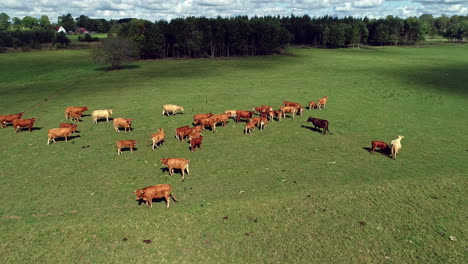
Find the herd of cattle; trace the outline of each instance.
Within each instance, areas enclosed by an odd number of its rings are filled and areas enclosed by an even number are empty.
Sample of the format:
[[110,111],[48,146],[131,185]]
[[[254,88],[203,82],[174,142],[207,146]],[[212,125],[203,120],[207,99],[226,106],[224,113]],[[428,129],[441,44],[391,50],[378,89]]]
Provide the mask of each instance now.
[[[175,129],[175,137],[182,142],[188,137],[192,152],[201,147],[203,139],[202,133],[208,126],[214,134],[219,123],[224,127],[230,117],[237,122],[247,121],[242,133],[249,134],[257,127],[261,130],[265,129],[269,122],[275,120],[280,121],[289,114],[293,119],[297,114],[302,116],[304,109],[301,104],[293,102],[283,101],[283,105],[277,111],[270,106],[262,105],[258,107],[254,107],[252,111],[228,110],[221,114],[215,115],[211,113],[193,115],[193,126],[184,126]],[[136,199],[148,203],[152,206],[152,200],[164,198],[169,208],[170,197],[177,201],[172,194],[172,188],[168,183],[152,186],[135,191]],[[15,133],[19,132],[23,128],[27,128],[31,132],[34,126],[36,118],[22,119],[23,113],[9,115],[0,115],[0,126],[5,127],[8,123],[12,123]],[[72,123],[60,123],[58,128],[48,129],[48,145],[57,138],[64,138],[66,143],[71,134],[77,132],[77,125]],[[171,176],[176,168],[182,172],[182,182],[185,177],[185,170],[189,176],[189,166],[190,160],[179,158],[166,158],[160,160],[168,169]],[[390,147],[383,141],[372,141],[372,154],[376,149],[380,149],[386,153],[391,152],[391,156],[395,159],[398,152],[401,148],[401,140],[404,136],[398,136],[398,138],[392,141]],[[65,107],[65,118],[80,122],[84,112],[89,108],[85,107]],[[114,130],[118,133],[122,127],[125,133],[132,130],[132,119],[122,118],[112,118]],[[329,121],[310,117],[306,121],[312,123],[315,129],[323,133],[329,132]],[[105,118],[107,122],[113,113],[112,109],[94,110],[91,115],[94,124],[99,120]],[[160,128],[157,133],[151,135],[153,152],[163,143],[166,137],[164,129]],[[118,155],[121,155],[123,148],[129,148],[132,153],[137,144],[137,140],[120,140],[116,142]],[[171,105],[164,105],[162,115],[172,116],[185,109],[181,106]],[[308,105],[309,110],[314,109],[325,109],[328,99],[327,95],[316,102],[312,101]]]

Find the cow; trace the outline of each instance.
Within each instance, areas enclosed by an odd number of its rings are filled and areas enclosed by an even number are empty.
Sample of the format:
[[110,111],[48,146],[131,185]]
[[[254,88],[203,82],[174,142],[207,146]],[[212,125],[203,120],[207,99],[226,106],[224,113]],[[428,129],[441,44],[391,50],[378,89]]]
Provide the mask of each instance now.
[[283,111],[279,110],[273,110],[275,111],[271,111],[269,114],[272,118],[272,120],[275,116],[276,117],[278,121],[282,121],[281,120],[283,116]]
[[175,137],[180,140],[183,141],[185,137],[186,137],[192,132],[192,128],[188,126],[184,126],[175,129]]
[[111,109],[106,109],[104,110],[96,110],[92,112],[92,115],[93,123],[98,123],[98,119],[103,118],[105,117],[107,122],[109,121],[109,117],[113,114],[113,110]]
[[119,127],[123,127],[126,134],[128,128],[128,131],[131,131],[132,129],[132,127],[131,127],[133,119],[120,118],[116,118],[114,119],[113,120],[113,126],[116,132],[120,132]]
[[201,129],[199,130],[193,129],[191,133],[190,133],[188,137],[189,137],[189,140],[195,139],[203,135],[202,134],[200,131]]
[[2,127],[3,128],[5,127],[7,123],[10,123],[14,121],[12,120],[19,119],[23,116],[24,112],[20,112],[20,113],[9,115],[0,115],[0,124]]
[[187,175],[189,175],[189,166],[190,160],[179,158],[164,158],[159,160],[162,162],[162,165],[166,165],[169,171],[169,173],[172,177],[175,168],[176,169],[180,169],[182,173],[182,177],[181,181],[184,181],[185,175],[185,170],[187,171]]
[[330,133],[329,128],[328,130],[329,124],[330,123],[326,120],[319,119],[317,118],[309,117],[307,120],[307,122],[312,122],[316,130],[317,129],[319,131],[321,130],[316,128],[323,128],[323,133],[322,133],[324,136],[327,131]]
[[273,108],[270,106],[262,105],[259,107],[254,107],[253,110],[258,112],[261,113],[265,113],[269,111],[273,111]]
[[83,113],[84,112],[78,112],[80,111],[74,112],[76,111],[72,111],[68,112],[68,118],[69,116],[70,120],[79,122],[82,120],[80,120]]
[[266,118],[262,117],[260,123],[260,130],[264,130],[268,124],[269,123],[268,118]]
[[303,108],[301,104],[292,102],[284,101],[283,100],[283,104],[284,106],[288,106],[295,107],[297,109],[296,113],[297,113],[301,116],[302,116],[304,108],[303,110]]
[[74,128],[72,129],[72,133],[76,133],[77,129],[78,126],[74,124],[70,123],[60,123],[59,126],[61,128],[66,128],[70,127]]
[[52,140],[52,142],[56,143],[55,138],[62,137],[64,137],[66,142],[68,142],[68,138],[71,134],[73,131],[73,127],[69,127],[67,128],[56,128],[48,130],[48,138],[47,145],[50,145],[50,141]]
[[257,122],[253,122],[251,121],[247,123],[246,124],[246,125],[244,129],[244,134],[251,134],[254,129],[255,129],[256,123]]
[[197,114],[193,116],[193,120],[194,120],[193,124],[196,125],[200,124],[200,120],[202,119],[209,118],[214,115],[211,113],[207,113],[205,114]]
[[200,136],[196,138],[190,140],[190,149],[192,153],[197,147],[201,149],[202,139],[203,141],[203,136]]
[[374,152],[377,148],[381,149],[384,153],[388,153],[389,147],[386,142],[380,141],[371,141],[372,148],[371,149],[371,153],[375,153]]
[[283,118],[287,117],[286,116],[286,113],[290,113],[292,114],[292,118],[294,119],[297,112],[298,111],[297,108],[290,106],[281,106],[280,108],[283,114]]
[[166,205],[167,210],[170,206],[170,196],[176,202],[178,201],[172,192],[172,188],[170,184],[160,184],[158,185],[150,186],[139,190],[135,190],[133,194],[136,194],[136,198],[137,202],[142,200],[146,202],[147,207],[149,203],[152,209],[153,199],[158,199],[165,198],[167,206]]
[[172,114],[172,116],[178,113],[176,112],[179,111],[184,111],[184,108],[181,106],[169,104],[165,104],[167,105],[163,105],[163,110],[162,115],[166,114],[167,115],[169,116],[170,111]]
[[213,133],[214,133],[216,129],[216,125],[217,123],[216,119],[212,119],[211,117],[209,118],[201,119],[200,122],[200,124],[202,128],[202,130],[205,130],[205,127],[208,126],[210,127]]
[[394,159],[396,159],[397,154],[402,147],[401,144],[401,139],[402,139],[405,137],[403,136],[398,135],[397,138],[397,139],[391,141],[391,154]]
[[89,109],[87,108],[89,107],[85,106],[83,107],[66,107],[65,110],[65,117],[67,120],[70,116],[70,112],[81,113],[81,114]]
[[312,101],[310,102],[309,102],[308,106],[309,110],[313,109],[317,109],[318,108],[318,104],[317,106],[316,102]]
[[249,122],[252,117],[253,117],[254,113],[253,111],[242,111],[238,110],[237,112],[236,110],[236,123],[238,123],[241,119],[242,118],[247,118]]
[[158,132],[152,135],[151,134],[152,144],[152,149],[154,152],[155,148],[157,148],[164,143],[165,137],[164,129],[160,128],[159,130],[158,128]]
[[122,148],[126,148],[126,147],[130,148],[131,153],[133,153],[133,149],[134,149],[137,143],[137,141],[135,140],[118,140],[120,141],[116,141],[118,155],[120,155],[122,152]]
[[234,120],[235,119],[237,115],[236,114],[237,111],[235,110],[226,110],[225,113],[230,113],[231,114],[231,118]]
[[22,127],[27,127],[31,133],[34,125],[35,120],[37,119],[33,118],[30,118],[32,119],[17,119],[13,120],[13,126],[16,133],[21,130]]
[[322,107],[324,110],[327,103],[328,97],[329,96],[326,96],[324,97],[320,99],[319,98],[317,105],[319,110],[320,109],[321,111]]
[[212,119],[217,123],[221,122],[223,127],[225,126],[229,118],[230,116],[231,118],[231,113],[223,113],[225,114],[212,115],[214,116],[210,117]]

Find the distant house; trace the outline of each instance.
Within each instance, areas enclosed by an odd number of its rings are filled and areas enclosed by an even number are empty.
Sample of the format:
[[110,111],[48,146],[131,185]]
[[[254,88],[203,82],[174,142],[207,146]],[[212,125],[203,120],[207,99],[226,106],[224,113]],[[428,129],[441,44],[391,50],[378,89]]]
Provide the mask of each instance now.
[[56,28],[56,32],[60,33],[61,32],[65,33],[66,34],[67,33],[65,29],[61,26],[57,26]]
[[76,29],[75,32],[77,34],[84,34],[88,33],[89,35],[89,31],[84,28],[80,27]]

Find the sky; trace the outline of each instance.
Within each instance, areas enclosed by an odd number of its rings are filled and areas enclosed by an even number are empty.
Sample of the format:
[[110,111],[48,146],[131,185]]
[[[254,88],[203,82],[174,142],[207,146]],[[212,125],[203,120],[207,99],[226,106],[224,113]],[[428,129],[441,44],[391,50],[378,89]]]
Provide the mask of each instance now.
[[306,14],[312,17],[328,15],[342,17],[347,16],[377,18],[391,15],[400,17],[419,16],[423,14],[431,14],[436,17],[442,14],[450,15],[468,15],[468,0],[0,0],[0,12],[8,14],[11,18],[29,16],[37,18],[43,15],[47,15],[51,22],[57,22],[58,16],[70,13],[75,18],[81,15],[85,15],[91,18],[117,19],[124,18],[138,18],[152,21],[163,20],[170,20],[174,18],[193,16],[215,17],[217,16],[226,17],[242,15],[246,15],[250,17],[255,15],[259,16],[272,15],[288,16],[292,14],[299,16]]

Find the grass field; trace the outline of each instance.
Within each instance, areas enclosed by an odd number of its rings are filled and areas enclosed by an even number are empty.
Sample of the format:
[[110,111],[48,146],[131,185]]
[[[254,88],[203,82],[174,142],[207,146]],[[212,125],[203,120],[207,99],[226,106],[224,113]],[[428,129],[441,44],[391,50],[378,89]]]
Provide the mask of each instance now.
[[[101,263],[311,263],[462,263],[467,261],[467,179],[468,45],[446,45],[327,50],[290,48],[291,56],[270,56],[250,58],[161,60],[136,62],[119,71],[107,71],[91,62],[88,50],[66,50],[0,54],[0,115],[25,111],[26,118],[37,117],[36,131],[15,134],[11,126],[0,130],[1,179],[0,190],[0,262]],[[283,99],[304,104],[326,95],[330,96],[326,111],[306,110],[304,116],[271,123],[263,133],[257,130],[251,135],[242,135],[244,124],[231,121],[215,133],[205,132],[202,149],[190,154],[187,143],[177,142],[172,133],[176,127],[190,124],[193,114],[209,112],[220,113],[229,109],[247,110],[263,104],[279,107]],[[79,125],[80,137],[47,146],[47,130],[64,121],[64,107],[87,105],[91,110],[113,108],[115,117],[135,118],[132,133],[115,133],[110,122],[92,123],[90,116],[85,116]],[[133,190],[161,183],[170,183],[179,202],[166,211],[164,201],[147,208],[134,200]],[[391,141],[399,134],[405,136],[397,160],[367,150],[371,140]],[[180,183],[180,173],[170,177],[158,160],[167,157],[190,158],[190,176]],[[322,135],[305,127],[308,115],[329,120],[332,135]],[[166,129],[168,138],[161,148],[152,153],[148,137],[159,128]],[[114,142],[121,139],[139,140],[138,150],[117,156]],[[162,104],[184,105],[185,113],[170,117],[161,116]]]
[[[66,37],[70,39],[72,42],[76,42],[78,41],[78,37],[84,37],[84,34],[80,34],[82,35],[66,35]],[[96,37],[100,39],[107,38],[107,33],[96,33],[91,35],[92,37]]]

